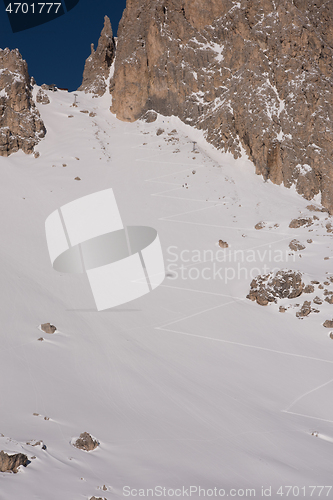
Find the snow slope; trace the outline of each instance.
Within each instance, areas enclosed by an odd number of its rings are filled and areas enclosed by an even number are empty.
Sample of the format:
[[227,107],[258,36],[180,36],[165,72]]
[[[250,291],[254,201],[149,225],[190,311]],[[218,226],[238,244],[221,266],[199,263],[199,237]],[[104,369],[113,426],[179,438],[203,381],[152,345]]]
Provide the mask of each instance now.
[[[291,495],[310,498],[311,486],[332,484],[333,420],[333,343],[322,323],[333,316],[333,305],[324,302],[319,312],[303,319],[296,318],[294,306],[281,315],[277,309],[287,301],[262,307],[246,299],[252,277],[267,268],[288,268],[303,271],[305,280],[324,281],[331,272],[332,239],[326,228],[328,214],[306,210],[308,203],[293,191],[266,182],[254,174],[254,167],[247,159],[236,160],[206,144],[201,134],[173,118],[158,117],[156,123],[121,123],[108,111],[110,97],[94,98],[79,92],[78,107],[72,107],[73,94],[48,92],[51,104],[38,107],[47,129],[46,138],[38,145],[39,159],[19,152],[7,158],[0,157],[2,244],[0,248],[1,282],[1,389],[0,450],[26,453],[32,462],[16,474],[0,473],[0,500],[80,500],[94,496],[109,499],[137,495],[155,497],[179,496],[203,497],[203,489],[238,498],[262,495],[262,488],[272,488],[271,498],[281,498],[279,486],[294,485]],[[54,210],[73,199],[110,187],[114,190],[124,224],[153,226],[159,233],[168,274],[163,284],[150,294],[123,306],[98,313],[85,276],[55,273],[50,264],[44,232],[45,218]],[[100,446],[90,454],[72,447],[71,440],[86,430],[99,440]],[[301,215],[319,217],[311,227],[290,230],[289,222]],[[287,244],[295,238],[306,244],[306,249],[293,255]],[[42,333],[37,327],[46,321],[56,324],[58,331],[52,335]],[[222,262],[218,239],[228,242],[227,262]],[[290,301],[291,305],[309,300],[322,291]],[[47,448],[28,444],[42,439]],[[259,231],[253,226],[263,220],[267,225]],[[284,255],[282,263],[273,260],[277,255]],[[236,250],[243,256],[244,263],[235,257]],[[318,496],[319,488],[312,490],[312,499]],[[327,487],[320,496],[332,496]],[[156,136],[159,126],[166,131]],[[245,260],[253,254],[255,262]],[[97,113],[92,117],[82,110]]]

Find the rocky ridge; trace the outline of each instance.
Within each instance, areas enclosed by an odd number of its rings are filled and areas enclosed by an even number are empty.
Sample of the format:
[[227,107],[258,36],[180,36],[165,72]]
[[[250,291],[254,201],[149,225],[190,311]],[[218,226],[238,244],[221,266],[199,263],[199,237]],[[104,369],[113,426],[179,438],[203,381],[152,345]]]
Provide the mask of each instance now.
[[26,61],[23,60],[21,55],[17,49],[13,50],[5,49],[0,49],[0,156],[8,156],[12,153],[21,149],[26,153],[32,153],[35,146],[46,133],[45,127],[32,98],[32,89]]
[[83,80],[81,86],[77,89],[80,91],[84,91],[87,93],[92,93],[102,97],[106,90],[106,81],[109,75],[111,65],[113,61],[115,53],[115,44],[110,19],[105,15],[103,29],[101,33],[96,51],[94,49],[94,44],[91,44],[91,55],[86,59],[83,75]]
[[332,74],[333,32],[330,25],[333,15],[333,3],[324,1],[284,0],[277,2],[273,0],[195,0],[128,0],[118,31],[117,53],[113,76],[110,82],[112,97],[111,111],[124,121],[135,121],[151,109],[164,115],[176,115],[186,123],[203,130],[208,141],[218,148],[239,157],[243,149],[255,165],[257,173],[277,184],[283,183],[287,188],[296,185],[297,191],[309,200],[321,192],[322,204],[333,214],[333,130],[332,126],[333,110]]

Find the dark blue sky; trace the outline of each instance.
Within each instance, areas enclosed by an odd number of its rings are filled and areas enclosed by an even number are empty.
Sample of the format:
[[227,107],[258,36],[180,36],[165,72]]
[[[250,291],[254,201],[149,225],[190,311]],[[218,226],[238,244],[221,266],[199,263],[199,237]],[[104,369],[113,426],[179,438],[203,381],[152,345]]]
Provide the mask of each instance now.
[[104,15],[108,15],[111,21],[114,35],[116,35],[118,25],[126,4],[126,0],[80,0],[77,6],[70,11],[58,18],[45,24],[16,33],[13,33],[6,13],[4,3],[0,4],[0,48],[8,47],[11,49],[18,48],[28,65],[30,76],[33,76],[39,85],[45,83],[49,84],[54,83],[59,87],[67,88],[71,91],[77,89],[81,83],[85,60],[90,54],[90,44],[94,43],[96,48],[99,36],[104,24]]

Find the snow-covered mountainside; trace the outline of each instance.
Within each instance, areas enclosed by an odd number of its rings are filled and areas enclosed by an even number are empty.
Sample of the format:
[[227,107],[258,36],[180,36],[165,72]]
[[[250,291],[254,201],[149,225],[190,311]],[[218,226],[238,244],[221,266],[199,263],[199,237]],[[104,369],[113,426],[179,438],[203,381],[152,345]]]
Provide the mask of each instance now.
[[[287,494],[289,484],[301,498],[317,498],[320,491],[328,494],[332,476],[333,418],[332,385],[333,341],[323,323],[333,318],[333,305],[324,299],[330,297],[333,251],[331,219],[316,198],[311,207],[293,188],[288,190],[254,175],[254,166],[245,157],[235,160],[231,154],[219,152],[203,140],[203,133],[183,124],[178,118],[158,116],[154,123],[118,121],[109,111],[110,95],[95,98],[80,91],[76,108],[72,93],[45,91],[51,103],[37,105],[48,132],[38,146],[39,158],[19,152],[0,159],[1,179],[0,185],[2,241],[0,252],[1,277],[1,340],[0,363],[4,379],[1,388],[0,451],[26,454],[30,463],[15,474],[0,472],[0,500],[121,498],[141,493],[152,498],[189,495],[193,498],[212,496],[263,497],[262,488],[275,499]],[[86,276],[56,273],[50,263],[43,226],[49,214],[67,202],[112,187],[125,225],[150,225],[159,231],[168,276],[160,287],[136,301],[102,312],[96,312]],[[294,298],[278,298],[264,307],[247,298],[253,277],[280,269],[298,271],[308,292]],[[73,447],[74,440],[87,431],[99,444],[92,452]],[[40,331],[39,325],[49,322],[58,328],[53,334]],[[311,314],[296,316],[306,301],[310,303]]]
[[333,31],[333,2],[324,0],[315,1],[291,0],[132,0],[128,2],[119,26],[114,76],[110,88],[113,97],[112,110],[120,119],[133,121],[139,118],[146,110],[153,109],[161,114],[178,116],[182,121],[203,130],[211,144],[238,157],[243,147],[255,165],[257,173],[277,184],[295,185],[298,192],[309,200],[321,192],[323,205],[333,213],[333,91]]

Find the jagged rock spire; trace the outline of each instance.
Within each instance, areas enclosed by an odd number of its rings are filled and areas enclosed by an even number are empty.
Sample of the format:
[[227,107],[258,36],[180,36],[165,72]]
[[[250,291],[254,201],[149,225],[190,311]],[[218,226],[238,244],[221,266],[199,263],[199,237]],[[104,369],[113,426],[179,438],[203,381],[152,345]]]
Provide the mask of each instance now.
[[109,18],[105,15],[104,22],[104,26],[100,36],[96,52],[94,49],[94,44],[91,44],[91,55],[87,58],[84,69],[82,83],[78,90],[96,94],[100,96],[104,94],[106,90],[106,80],[109,74],[110,68],[114,58],[115,52],[115,46],[111,23]]

